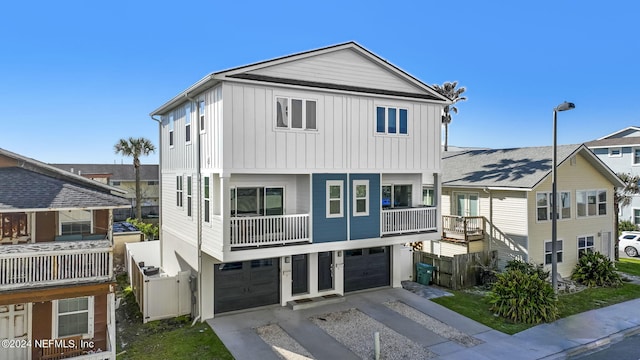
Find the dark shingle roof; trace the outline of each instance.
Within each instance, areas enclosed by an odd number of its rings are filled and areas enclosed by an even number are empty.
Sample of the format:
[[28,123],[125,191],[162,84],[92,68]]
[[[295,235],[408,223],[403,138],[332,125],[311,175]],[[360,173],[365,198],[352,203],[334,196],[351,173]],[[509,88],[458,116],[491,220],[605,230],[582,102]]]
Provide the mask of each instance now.
[[622,146],[633,146],[640,145],[640,137],[624,137],[622,138],[610,138],[592,141],[585,143],[586,146],[591,147],[599,147]]
[[0,168],[0,210],[39,209],[99,208],[129,207],[129,200],[113,195],[106,191],[101,191],[74,183],[51,177],[29,170],[17,167]]
[[[73,173],[83,175],[81,176],[98,175],[109,175],[110,180],[115,181],[135,181],[135,167],[131,164],[50,164],[50,165],[65,171],[71,171],[73,168]],[[159,181],[159,166],[155,164],[140,165],[140,176],[142,181]]]
[[[536,147],[503,149],[475,150],[443,153],[442,165],[443,171],[443,186],[478,187],[532,188],[546,176],[550,173],[552,166],[552,147]],[[565,145],[557,147],[558,160],[559,164],[568,157],[579,149],[582,145]]]

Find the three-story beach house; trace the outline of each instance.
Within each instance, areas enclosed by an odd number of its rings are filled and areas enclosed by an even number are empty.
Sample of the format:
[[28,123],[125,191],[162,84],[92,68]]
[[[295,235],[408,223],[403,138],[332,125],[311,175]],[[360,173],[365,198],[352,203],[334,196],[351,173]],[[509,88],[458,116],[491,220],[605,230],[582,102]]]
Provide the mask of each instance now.
[[441,179],[441,117],[443,106],[450,102],[427,85],[354,42],[350,42],[209,74],[150,114],[159,123],[161,180],[161,247],[163,271],[169,274],[190,269],[197,277],[191,287],[194,292],[195,311],[203,320],[215,314],[267,305],[341,296],[348,292],[384,286],[400,287],[401,253],[405,243],[440,238],[440,209],[437,201]]

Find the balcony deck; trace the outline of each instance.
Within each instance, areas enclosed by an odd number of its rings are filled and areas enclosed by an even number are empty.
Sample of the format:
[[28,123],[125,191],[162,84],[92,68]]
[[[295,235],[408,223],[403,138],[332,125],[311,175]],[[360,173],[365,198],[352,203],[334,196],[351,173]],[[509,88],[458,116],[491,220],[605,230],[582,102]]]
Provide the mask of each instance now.
[[465,242],[483,240],[485,237],[485,219],[481,216],[473,216],[469,217],[459,216],[443,216],[443,240],[454,242],[467,243]]
[[113,258],[110,240],[89,240],[87,241],[59,241],[20,245],[6,245],[0,246],[0,290],[8,290],[22,288],[29,286],[44,286],[70,284],[110,280],[113,276],[112,267]]
[[274,245],[284,245],[294,243],[307,243],[310,241],[309,228],[309,214],[294,214],[290,215],[254,216],[231,217],[231,248],[241,248]]
[[413,208],[400,208],[382,209],[381,235],[397,235],[402,234],[437,230],[436,213],[437,207],[417,207]]

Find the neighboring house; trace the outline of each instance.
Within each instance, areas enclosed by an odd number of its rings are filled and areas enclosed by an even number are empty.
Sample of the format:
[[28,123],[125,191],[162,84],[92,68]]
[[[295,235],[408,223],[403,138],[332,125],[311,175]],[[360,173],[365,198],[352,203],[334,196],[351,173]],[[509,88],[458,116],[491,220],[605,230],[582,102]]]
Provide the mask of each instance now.
[[430,87],[357,44],[350,42],[210,74],[151,113],[159,123],[162,190],[161,220],[162,268],[168,275],[189,269],[198,274],[198,317],[210,318],[216,313],[321,297],[338,297],[347,292],[383,286],[400,287],[401,267],[410,267],[411,260],[406,243],[440,237],[439,207],[432,202],[440,187],[440,119],[443,107],[450,102]]
[[[616,173],[624,173],[634,175],[640,175],[640,127],[631,126],[595,140],[585,143],[604,163]],[[640,195],[633,195],[630,203],[626,206],[620,208],[620,221],[625,220],[630,221],[636,225],[636,227],[640,227]]]
[[[114,211],[114,221],[124,221],[129,217],[134,218],[136,207],[136,194],[135,169],[132,164],[50,164],[53,166],[112,186],[126,191],[125,197],[130,200],[131,208],[127,209],[121,209]],[[151,164],[144,164],[140,166],[140,179],[142,203],[142,218],[157,218],[159,215],[159,166]]]
[[0,359],[60,359],[63,352],[66,357],[80,356],[84,359],[115,359],[115,286],[112,262],[112,210],[130,207],[128,200],[118,196],[119,190],[0,148],[0,281],[0,338],[5,346],[0,347]]
[[[443,240],[425,244],[426,250],[446,255],[487,250],[498,250],[499,264],[502,268],[509,259],[518,258],[535,263],[551,264],[551,236],[552,146],[524,148],[464,151],[444,154],[442,162],[443,172],[442,189],[443,233]],[[569,277],[580,253],[587,251],[598,251],[608,256],[613,257],[613,241],[615,234],[613,202],[615,188],[623,185],[620,179],[584,145],[566,145],[558,147],[557,191],[558,195],[558,271],[562,276]]]

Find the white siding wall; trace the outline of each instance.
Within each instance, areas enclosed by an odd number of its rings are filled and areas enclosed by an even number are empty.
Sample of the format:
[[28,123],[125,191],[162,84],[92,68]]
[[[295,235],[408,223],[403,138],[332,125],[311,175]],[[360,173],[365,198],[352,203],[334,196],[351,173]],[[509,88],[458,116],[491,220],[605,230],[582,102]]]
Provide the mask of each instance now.
[[205,92],[199,99],[205,99],[205,128],[201,135],[202,143],[202,167],[210,171],[220,172],[221,144],[225,141],[221,136],[222,130],[221,126],[222,112],[222,87],[218,86]]

